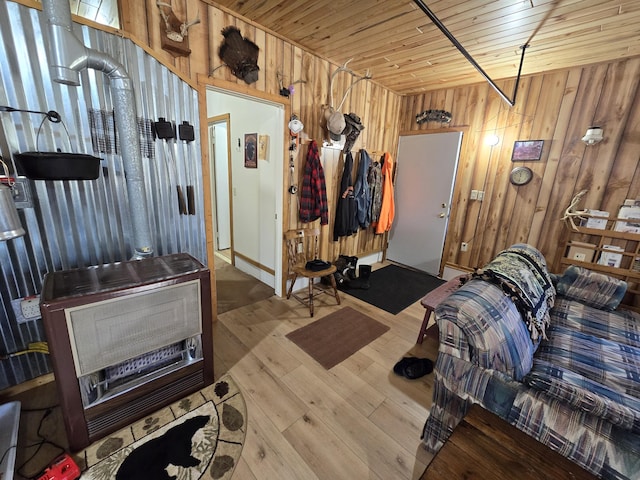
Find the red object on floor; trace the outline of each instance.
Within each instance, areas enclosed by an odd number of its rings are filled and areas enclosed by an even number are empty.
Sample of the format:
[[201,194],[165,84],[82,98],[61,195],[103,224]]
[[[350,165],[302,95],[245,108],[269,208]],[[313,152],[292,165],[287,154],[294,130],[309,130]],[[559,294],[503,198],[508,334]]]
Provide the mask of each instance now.
[[436,288],[428,293],[421,299],[421,303],[426,309],[424,317],[416,343],[421,344],[423,341],[431,314],[439,304],[460,287],[460,279],[467,275],[459,275]]
[[67,454],[63,454],[52,463],[38,479],[39,480],[77,480],[80,476],[80,470],[72,458]]

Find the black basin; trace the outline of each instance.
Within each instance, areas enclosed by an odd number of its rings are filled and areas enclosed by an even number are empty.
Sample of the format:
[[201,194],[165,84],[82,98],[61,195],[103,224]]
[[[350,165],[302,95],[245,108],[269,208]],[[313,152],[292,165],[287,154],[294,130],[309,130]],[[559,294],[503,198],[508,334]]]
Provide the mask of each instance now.
[[17,165],[18,173],[34,180],[93,180],[98,178],[100,167],[100,158],[86,154],[82,154],[59,152],[23,152],[14,155]]

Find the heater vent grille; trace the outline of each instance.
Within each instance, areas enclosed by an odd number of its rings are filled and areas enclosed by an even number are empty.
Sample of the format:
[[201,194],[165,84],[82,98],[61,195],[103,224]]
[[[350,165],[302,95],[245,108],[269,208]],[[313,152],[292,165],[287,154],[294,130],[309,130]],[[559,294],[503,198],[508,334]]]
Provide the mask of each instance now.
[[192,374],[181,378],[170,384],[151,393],[132,400],[122,407],[111,410],[107,413],[88,420],[87,427],[90,439],[93,440],[99,438],[123,425],[129,424],[133,418],[139,418],[147,412],[154,411],[159,408],[159,405],[165,405],[170,402],[173,398],[181,398],[191,392],[203,387],[204,385],[204,374],[202,369]]
[[65,313],[72,348],[76,374],[80,377],[140,356],[202,333],[202,318],[199,279],[124,296],[67,309]]

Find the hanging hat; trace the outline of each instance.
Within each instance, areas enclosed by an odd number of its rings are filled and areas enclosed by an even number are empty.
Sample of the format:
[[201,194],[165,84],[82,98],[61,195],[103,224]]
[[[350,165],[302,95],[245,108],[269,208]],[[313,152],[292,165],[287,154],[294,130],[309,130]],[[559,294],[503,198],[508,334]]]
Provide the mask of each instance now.
[[345,127],[342,132],[343,135],[348,136],[354,131],[354,128],[351,122],[346,121],[348,117],[348,115],[346,114],[344,114],[345,123]]
[[347,153],[351,150],[360,133],[365,127],[362,125],[360,117],[354,113],[344,114],[344,116],[346,123],[345,131],[343,132],[346,136],[345,144],[343,148],[343,152]]
[[327,122],[327,128],[329,132],[330,137],[332,140],[339,141],[341,138],[342,133],[346,126],[346,122],[344,116],[341,112],[334,111],[330,116]]
[[347,124],[348,124],[359,132],[363,130],[364,126],[362,125],[361,120],[359,116],[352,112],[347,115],[344,115],[345,120]]

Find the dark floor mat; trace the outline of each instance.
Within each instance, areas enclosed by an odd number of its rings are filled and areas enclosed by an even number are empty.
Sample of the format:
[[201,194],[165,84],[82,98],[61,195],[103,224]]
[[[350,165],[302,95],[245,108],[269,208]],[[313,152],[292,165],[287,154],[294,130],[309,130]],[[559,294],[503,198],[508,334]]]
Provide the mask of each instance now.
[[389,265],[372,272],[369,281],[370,289],[351,289],[342,291],[395,315],[420,299],[429,292],[444,283],[445,281],[427,273],[395,265]]

